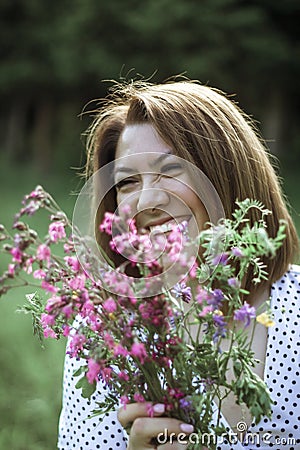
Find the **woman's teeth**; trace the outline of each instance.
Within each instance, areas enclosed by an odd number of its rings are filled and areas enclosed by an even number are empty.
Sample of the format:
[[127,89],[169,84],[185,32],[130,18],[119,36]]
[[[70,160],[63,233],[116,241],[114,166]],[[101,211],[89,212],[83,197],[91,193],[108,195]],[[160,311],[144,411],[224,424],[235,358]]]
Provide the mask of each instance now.
[[174,223],[164,223],[166,224],[150,226],[150,228],[149,226],[150,232],[154,232],[165,233],[171,231],[174,227]]
[[150,232],[165,233],[169,232],[173,230],[177,227],[180,228],[180,226],[187,223],[188,221],[186,220],[184,220],[179,222],[171,221],[170,221],[161,225],[157,225],[151,226],[149,228]]

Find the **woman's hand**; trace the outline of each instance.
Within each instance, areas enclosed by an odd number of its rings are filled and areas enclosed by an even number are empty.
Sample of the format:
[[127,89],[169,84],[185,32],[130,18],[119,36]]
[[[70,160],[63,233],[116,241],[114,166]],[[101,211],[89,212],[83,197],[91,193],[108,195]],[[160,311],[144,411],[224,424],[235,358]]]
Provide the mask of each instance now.
[[[193,426],[189,424],[184,423],[179,420],[165,417],[162,417],[165,411],[164,404],[157,404],[153,405],[148,402],[146,403],[137,403],[129,404],[119,410],[118,418],[124,429],[130,427],[129,441],[127,450],[144,450],[148,449],[171,450],[180,450],[186,448],[188,441],[188,435],[193,432]],[[153,417],[149,416],[150,409],[153,413]]]

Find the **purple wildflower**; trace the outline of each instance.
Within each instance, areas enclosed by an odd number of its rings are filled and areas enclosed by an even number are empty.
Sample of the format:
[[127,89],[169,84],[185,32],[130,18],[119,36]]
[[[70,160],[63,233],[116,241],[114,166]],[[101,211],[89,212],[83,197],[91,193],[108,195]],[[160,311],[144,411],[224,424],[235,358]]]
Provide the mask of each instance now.
[[251,319],[255,318],[256,316],[256,312],[255,308],[250,306],[247,302],[244,302],[244,305],[240,308],[234,312],[234,320],[240,321],[245,323],[245,327],[249,326]]
[[183,301],[187,303],[189,303],[192,297],[191,290],[191,288],[187,286],[185,282],[180,282],[182,283],[178,283],[173,287],[172,292],[175,296],[176,298],[180,298]]
[[227,264],[228,260],[228,255],[225,253],[220,253],[213,258],[212,263],[215,266],[220,265],[218,264],[225,266]]
[[219,337],[225,337],[226,335],[227,327],[227,323],[221,311],[216,311],[216,312],[213,316],[214,325],[215,325],[217,329],[213,336],[213,342],[215,342],[217,341]]
[[191,401],[186,398],[188,397],[183,397],[185,398],[181,398],[179,401],[180,406],[182,409],[189,410],[191,409],[192,403]]
[[222,302],[224,298],[224,295],[221,289],[215,289],[210,296],[207,301],[208,305],[210,305],[217,309],[219,309]]
[[213,316],[214,324],[218,327],[224,327],[226,326],[226,322],[223,315],[219,314],[214,314]]
[[233,247],[231,250],[232,255],[236,257],[241,258],[245,255],[244,254],[241,249],[237,247]]
[[239,289],[241,284],[240,285],[240,281],[237,278],[233,277],[228,279],[228,285],[233,288],[235,289]]

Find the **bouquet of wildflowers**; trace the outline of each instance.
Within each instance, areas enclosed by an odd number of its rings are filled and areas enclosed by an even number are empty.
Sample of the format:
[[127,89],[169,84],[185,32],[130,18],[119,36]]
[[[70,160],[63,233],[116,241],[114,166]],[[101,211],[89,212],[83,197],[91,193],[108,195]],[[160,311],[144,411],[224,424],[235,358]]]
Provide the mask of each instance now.
[[[184,223],[166,229],[158,227],[151,236],[146,230],[138,232],[129,212],[125,211],[123,219],[107,212],[100,229],[111,236],[111,249],[126,256],[128,261],[117,268],[97,260],[97,276],[89,274],[86,267],[95,267],[95,258],[86,243],[48,193],[39,186],[24,198],[23,205],[14,222],[12,236],[2,225],[0,231],[3,251],[11,255],[11,261],[0,279],[0,296],[15,287],[26,286],[36,293],[27,296],[28,302],[23,309],[32,314],[34,331],[41,336],[59,339],[62,335],[69,338],[68,351],[71,357],[82,358],[82,366],[75,374],[78,378],[77,386],[85,397],[91,396],[99,379],[110,387],[104,403],[98,404],[97,414],[105,413],[131,402],[164,402],[167,415],[193,424],[199,438],[197,445],[190,443],[188,449],[211,445],[211,434],[217,437],[225,433],[221,413],[222,403],[229,394],[234,394],[237,403],[247,407],[256,423],[271,412],[271,401],[266,385],[252,370],[256,363],[246,329],[259,321],[268,327],[273,324],[271,312],[267,306],[263,311],[257,311],[247,301],[247,292],[243,287],[243,279],[248,270],[252,270],[254,284],[268,278],[261,258],[274,255],[284,238],[284,223],[275,238],[268,237],[264,218],[269,212],[259,202],[247,200],[238,203],[232,220],[224,219],[202,231],[195,242],[189,237]],[[28,224],[24,217],[35,214],[41,208],[50,212],[50,222],[47,235],[42,238]],[[170,288],[166,288],[164,269],[166,259],[177,267],[186,269],[185,277]],[[183,248],[189,248],[196,245],[201,249],[192,266]],[[246,214],[252,207],[260,211],[260,219],[251,228]],[[141,273],[137,279],[125,276],[128,265],[134,266]],[[233,368],[233,379],[228,377],[229,366]],[[225,339],[228,344],[224,350],[222,343]],[[84,269],[80,258],[85,258]],[[160,256],[163,249],[164,263]],[[149,415],[154,414],[149,407]]]

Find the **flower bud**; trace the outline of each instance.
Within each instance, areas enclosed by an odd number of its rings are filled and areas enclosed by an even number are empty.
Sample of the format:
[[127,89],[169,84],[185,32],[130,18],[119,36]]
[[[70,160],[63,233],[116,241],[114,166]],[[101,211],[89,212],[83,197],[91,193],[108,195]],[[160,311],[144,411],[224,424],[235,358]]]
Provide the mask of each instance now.
[[25,231],[27,228],[24,222],[18,221],[14,223],[13,227],[14,229],[18,229],[20,231]]
[[36,231],[32,229],[30,229],[29,232],[29,236],[35,240],[38,238],[38,235]]

